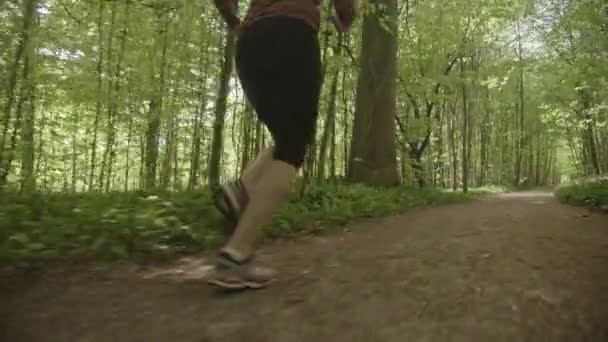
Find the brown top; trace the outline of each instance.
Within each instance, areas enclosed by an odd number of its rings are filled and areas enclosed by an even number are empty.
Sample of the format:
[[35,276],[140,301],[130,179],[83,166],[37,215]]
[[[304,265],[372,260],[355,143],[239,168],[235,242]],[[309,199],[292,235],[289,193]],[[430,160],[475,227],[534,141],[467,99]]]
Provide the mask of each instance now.
[[[321,0],[252,0],[246,18],[242,24],[243,27],[247,26],[254,22],[263,18],[275,16],[285,16],[304,20],[311,25],[314,29],[318,31],[320,24],[320,11],[319,6]],[[355,0],[332,0],[334,6],[337,14],[336,18],[336,27],[340,30],[348,30],[354,21],[355,13]],[[232,30],[241,24],[240,20],[237,14],[236,0],[214,0],[215,4],[223,18]]]

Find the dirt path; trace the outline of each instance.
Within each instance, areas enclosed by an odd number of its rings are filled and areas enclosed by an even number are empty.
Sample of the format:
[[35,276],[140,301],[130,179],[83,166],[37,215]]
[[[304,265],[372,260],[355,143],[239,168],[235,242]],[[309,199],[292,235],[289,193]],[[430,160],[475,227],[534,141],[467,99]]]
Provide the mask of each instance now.
[[560,205],[547,193],[522,193],[488,198],[474,203],[412,210],[401,216],[373,220],[353,225],[346,230],[321,237],[304,238],[297,241],[276,241],[267,246],[261,258],[277,266],[283,276],[274,286],[263,291],[232,294],[214,292],[198,279],[208,269],[205,257],[182,260],[177,266],[161,269],[141,269],[127,265],[107,269],[56,271],[34,279],[4,281],[0,295],[0,341],[63,341],[197,341],[281,341],[349,342],[396,341],[585,341],[608,342],[608,216],[589,214],[586,210]]

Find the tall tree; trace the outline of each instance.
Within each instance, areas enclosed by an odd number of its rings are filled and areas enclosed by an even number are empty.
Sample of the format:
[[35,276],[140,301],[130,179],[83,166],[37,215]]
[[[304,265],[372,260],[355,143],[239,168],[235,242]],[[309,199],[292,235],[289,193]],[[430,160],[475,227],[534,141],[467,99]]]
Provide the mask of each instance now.
[[230,31],[227,35],[224,45],[224,57],[222,62],[222,66],[219,77],[219,85],[218,94],[216,99],[215,112],[215,117],[213,125],[213,139],[211,149],[211,154],[209,164],[209,187],[216,187],[220,182],[220,163],[222,158],[224,142],[224,129],[227,101],[229,89],[229,84],[232,74],[233,60],[235,52],[235,37],[234,32]]
[[149,190],[156,188],[156,181],[159,151],[159,144],[161,123],[161,119],[163,111],[165,86],[166,81],[167,54],[169,42],[169,28],[171,20],[171,9],[161,6],[156,9],[158,20],[158,31],[157,35],[159,42],[161,52],[160,61],[158,67],[158,73],[154,69],[153,77],[155,88],[151,96],[146,134],[145,161],[145,188]]
[[364,18],[362,36],[362,45],[356,103],[355,118],[351,147],[348,178],[352,181],[375,185],[395,185],[399,183],[397,168],[395,137],[396,81],[398,9],[397,0],[375,0],[368,3],[374,9],[367,12]]

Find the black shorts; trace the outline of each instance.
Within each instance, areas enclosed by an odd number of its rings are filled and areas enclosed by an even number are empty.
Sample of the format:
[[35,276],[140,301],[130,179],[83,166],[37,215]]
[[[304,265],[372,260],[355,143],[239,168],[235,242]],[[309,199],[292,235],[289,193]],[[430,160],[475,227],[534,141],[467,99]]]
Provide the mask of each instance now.
[[303,164],[308,148],[314,137],[319,101],[321,68],[320,49],[316,30],[304,21],[286,17],[277,16],[263,19],[250,26],[240,34],[237,44],[236,61],[237,71],[246,95],[261,121],[266,125],[271,133],[275,143],[274,157],[298,168]]

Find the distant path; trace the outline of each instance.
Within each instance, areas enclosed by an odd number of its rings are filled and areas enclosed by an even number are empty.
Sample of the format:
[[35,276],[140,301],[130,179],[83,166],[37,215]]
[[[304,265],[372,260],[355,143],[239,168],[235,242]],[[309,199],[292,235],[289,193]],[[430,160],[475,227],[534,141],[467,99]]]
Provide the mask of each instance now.
[[536,192],[495,196],[471,203],[432,208],[413,209],[400,216],[371,220],[351,226],[346,230],[319,237],[304,238],[297,241],[276,241],[269,244],[261,257],[279,268],[282,277],[274,286],[262,291],[228,295],[214,292],[196,278],[208,269],[205,257],[183,261],[180,268],[142,270],[128,265],[102,269],[59,271],[34,279],[5,278],[0,284],[0,341],[59,341],[63,342],[156,341],[320,342],[427,341],[507,341],[608,341],[608,217],[559,204],[548,193]]

